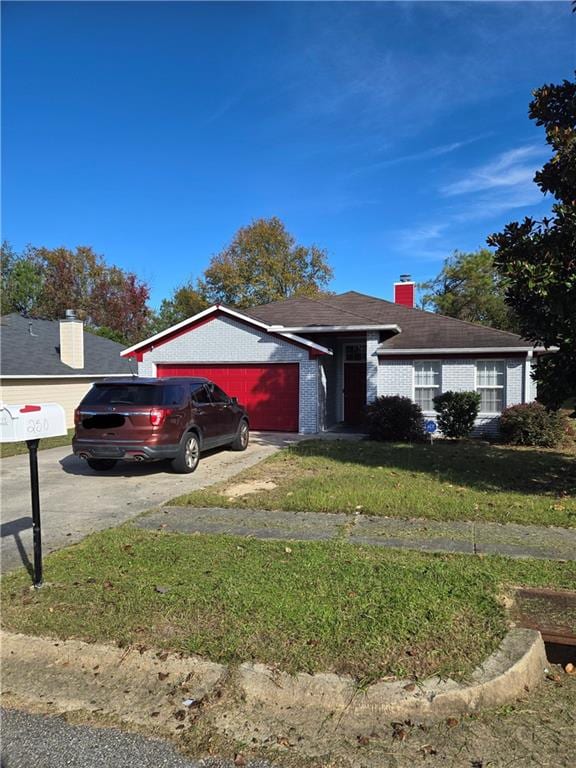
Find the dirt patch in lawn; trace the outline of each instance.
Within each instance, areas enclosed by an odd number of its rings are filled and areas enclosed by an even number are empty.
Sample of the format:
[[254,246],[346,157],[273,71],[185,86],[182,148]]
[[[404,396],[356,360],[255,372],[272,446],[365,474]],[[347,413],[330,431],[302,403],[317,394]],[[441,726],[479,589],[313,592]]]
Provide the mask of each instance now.
[[240,483],[237,483],[227,486],[225,493],[228,499],[235,499],[259,492],[272,490],[277,488],[277,484],[270,480],[252,480]]

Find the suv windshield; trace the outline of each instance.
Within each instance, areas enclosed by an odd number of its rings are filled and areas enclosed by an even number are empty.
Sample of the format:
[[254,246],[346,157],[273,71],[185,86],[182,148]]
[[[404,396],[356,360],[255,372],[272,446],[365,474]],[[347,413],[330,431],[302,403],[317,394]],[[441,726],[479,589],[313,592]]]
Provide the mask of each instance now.
[[87,394],[82,402],[82,406],[111,405],[119,404],[145,406],[154,406],[178,404],[182,401],[184,394],[183,386],[176,385],[160,386],[156,385],[132,384],[96,384]]

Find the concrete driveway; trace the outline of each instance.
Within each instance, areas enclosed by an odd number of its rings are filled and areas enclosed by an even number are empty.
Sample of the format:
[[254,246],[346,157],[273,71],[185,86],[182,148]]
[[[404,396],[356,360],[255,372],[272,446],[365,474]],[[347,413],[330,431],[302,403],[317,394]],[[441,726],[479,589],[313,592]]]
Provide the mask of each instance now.
[[[68,447],[38,451],[43,552],[47,553],[78,541],[90,533],[117,525],[176,496],[230,478],[242,470],[257,463],[286,445],[305,438],[299,435],[276,433],[251,433],[251,441],[247,451],[240,453],[224,449],[212,451],[203,456],[197,469],[192,475],[176,475],[163,463],[144,464],[120,463],[112,471],[99,473],[90,469],[85,462],[74,456]],[[31,511],[28,454],[1,459],[1,571],[6,572],[25,565],[29,568],[32,557]]]

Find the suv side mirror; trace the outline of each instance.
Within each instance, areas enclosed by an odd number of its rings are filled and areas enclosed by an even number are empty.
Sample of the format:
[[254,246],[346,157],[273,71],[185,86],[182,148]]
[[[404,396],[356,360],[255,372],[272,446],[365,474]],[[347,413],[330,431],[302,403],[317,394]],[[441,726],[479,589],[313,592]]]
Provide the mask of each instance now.
[[230,397],[229,402],[233,405],[238,405],[238,398],[236,397]]

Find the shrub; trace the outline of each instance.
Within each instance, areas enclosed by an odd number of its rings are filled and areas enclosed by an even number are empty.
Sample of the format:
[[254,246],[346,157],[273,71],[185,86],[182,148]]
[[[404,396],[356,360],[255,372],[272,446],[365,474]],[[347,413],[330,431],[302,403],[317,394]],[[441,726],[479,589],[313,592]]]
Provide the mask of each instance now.
[[438,415],[438,425],[444,436],[452,438],[461,438],[469,436],[474,426],[479,409],[481,397],[479,393],[471,391],[447,391],[433,398],[434,407]]
[[409,398],[398,396],[380,396],[367,407],[367,422],[370,438],[380,441],[416,441],[424,438],[422,409]]
[[534,402],[511,406],[502,412],[500,420],[500,431],[505,442],[516,445],[525,445],[545,447],[554,447],[562,443],[567,433],[567,425],[566,420],[560,413],[548,411],[541,403]]

